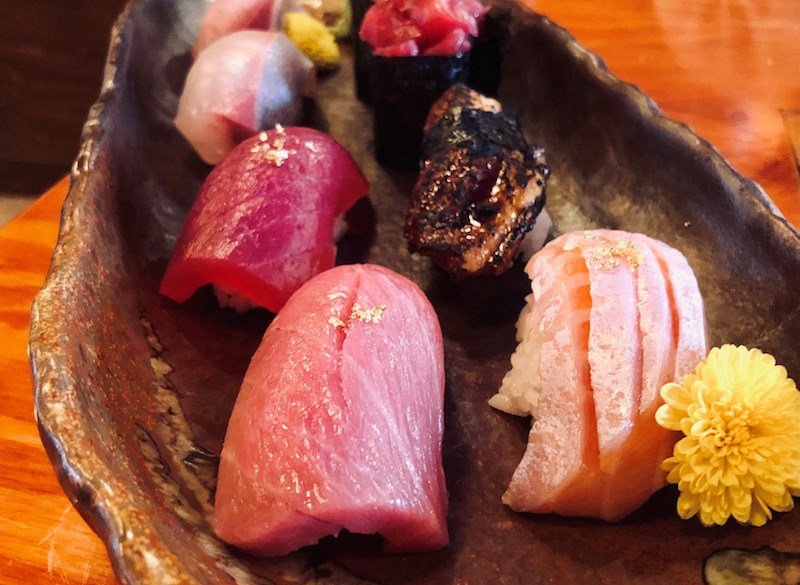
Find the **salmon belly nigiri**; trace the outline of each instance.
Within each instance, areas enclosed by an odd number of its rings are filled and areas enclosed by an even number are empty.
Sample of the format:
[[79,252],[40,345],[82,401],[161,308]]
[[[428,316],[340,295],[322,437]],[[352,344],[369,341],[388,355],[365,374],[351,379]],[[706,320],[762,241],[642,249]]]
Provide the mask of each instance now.
[[572,232],[555,239],[531,259],[525,270],[531,278],[532,293],[519,319],[517,335],[520,344],[511,359],[512,367],[490,404],[509,413],[534,416],[527,449],[502,500],[515,510],[618,520],[636,509],[666,482],[660,465],[676,440],[675,434],[658,426],[654,414],[661,402],[659,391],[663,384],[679,379],[705,357],[707,349],[703,304],[694,274],[682,254],[663,243],[642,235],[610,230]]
[[381,533],[387,552],[432,550],[446,546],[448,539],[446,520],[447,498],[441,455],[444,383],[443,346],[437,315],[421,290],[411,281],[383,267],[371,265],[340,266],[316,276],[293,295],[269,327],[247,371],[228,426],[221,457],[216,494],[215,529],[221,539],[256,555],[281,555],[345,529],[355,533]]

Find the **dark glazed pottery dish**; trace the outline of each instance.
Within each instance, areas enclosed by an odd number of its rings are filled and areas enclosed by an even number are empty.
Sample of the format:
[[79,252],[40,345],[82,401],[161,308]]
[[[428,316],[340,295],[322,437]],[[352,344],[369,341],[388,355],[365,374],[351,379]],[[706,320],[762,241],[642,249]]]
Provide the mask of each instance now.
[[[514,324],[529,285],[519,266],[497,279],[452,284],[428,260],[407,254],[401,228],[414,175],[383,170],[374,160],[366,106],[354,98],[350,53],[340,72],[321,81],[312,119],[353,153],[372,183],[371,199],[376,219],[374,233],[344,240],[339,261],[375,261],[416,280],[431,299],[441,319],[445,340],[447,380],[444,461],[450,495],[449,518],[451,545],[438,552],[390,557],[380,553],[380,538],[345,534],[283,558],[257,561],[226,546],[215,537],[211,525],[217,457],[240,380],[270,318],[265,312],[241,316],[217,308],[206,291],[180,306],[158,295],[158,284],[183,219],[207,170],[171,125],[204,1],[136,0],[115,28],[103,95],[89,115],[48,279],[33,308],[30,350],[36,389],[36,410],[42,438],[67,494],[105,542],[119,579],[129,583],[399,583],[702,582],[704,560],[723,548],[750,551],[768,546],[780,553],[800,553],[800,512],[785,513],[759,530],[730,525],[712,529],[679,520],[674,510],[676,492],[668,488],[656,494],[642,509],[619,523],[513,513],[499,500],[524,450],[529,422],[492,411],[485,402],[497,389],[514,347]],[[800,239],[757,186],[736,174],[713,149],[684,126],[664,118],[644,94],[614,78],[562,28],[524,9],[515,7],[512,35],[499,93],[507,108],[517,113],[530,141],[544,146],[552,171],[547,207],[559,232],[599,226],[645,232],[683,250],[695,270],[706,301],[711,343],[742,343],[774,353],[796,379],[800,374]]]

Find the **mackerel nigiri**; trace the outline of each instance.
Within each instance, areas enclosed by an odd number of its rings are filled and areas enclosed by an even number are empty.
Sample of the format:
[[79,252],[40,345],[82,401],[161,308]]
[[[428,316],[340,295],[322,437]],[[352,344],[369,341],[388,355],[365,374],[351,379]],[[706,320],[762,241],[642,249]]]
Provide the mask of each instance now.
[[189,71],[180,100],[175,122],[178,129],[207,163],[216,164],[240,141],[276,124],[291,125],[299,122],[302,112],[301,96],[310,94],[316,81],[313,65],[284,34],[275,32],[241,31],[222,38],[204,50]]
[[193,51],[195,59],[207,47],[219,39],[232,33],[244,30],[257,30],[278,31],[282,29],[283,16],[289,12],[303,12],[304,10],[297,0],[213,0],[209,5],[204,15]]
[[386,552],[437,550],[449,543],[446,520],[447,496],[442,460],[444,377],[442,334],[435,311],[418,286],[390,270],[376,265],[347,265],[331,269],[312,279],[294,294],[269,326],[244,378],[228,426],[221,456],[215,500],[215,530],[222,540],[251,553],[265,556],[282,555],[344,529],[357,533],[383,535]]
[[178,302],[186,301],[201,285],[214,284],[222,301],[230,293],[237,299],[277,312],[295,290],[316,274],[333,267],[335,259],[334,229],[344,213],[369,191],[369,184],[348,152],[330,136],[311,128],[279,127],[244,141],[209,174],[185,222],[160,287],[161,293]]
[[525,270],[531,278],[532,294],[517,324],[520,343],[512,358],[512,368],[489,404],[513,414],[534,415],[526,452],[502,500],[515,510],[599,517],[608,520],[620,519],[642,505],[666,480],[660,465],[675,442],[675,434],[657,425],[654,412],[662,402],[659,393],[661,386],[690,372],[707,353],[706,330],[702,298],[692,270],[681,253],[665,244],[642,235],[610,230],[571,232],[552,241],[531,259]]

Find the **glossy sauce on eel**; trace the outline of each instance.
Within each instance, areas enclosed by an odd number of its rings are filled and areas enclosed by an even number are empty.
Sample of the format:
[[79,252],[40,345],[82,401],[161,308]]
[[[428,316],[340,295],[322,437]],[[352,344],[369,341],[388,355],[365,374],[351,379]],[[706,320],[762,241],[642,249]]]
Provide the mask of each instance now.
[[425,126],[426,133],[422,148],[423,160],[418,179],[412,191],[404,232],[410,250],[430,257],[454,279],[483,275],[499,275],[510,267],[526,234],[531,231],[545,205],[545,186],[549,171],[544,161],[543,150],[527,143],[515,118],[503,112],[500,103],[461,85],[454,85],[433,106]]

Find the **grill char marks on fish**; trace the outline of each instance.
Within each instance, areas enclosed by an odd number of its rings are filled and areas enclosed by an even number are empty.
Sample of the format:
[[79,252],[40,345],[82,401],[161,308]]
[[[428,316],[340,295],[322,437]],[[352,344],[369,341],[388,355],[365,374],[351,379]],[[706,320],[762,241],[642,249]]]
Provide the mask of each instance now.
[[514,117],[503,112],[499,103],[462,85],[456,85],[445,93],[433,107],[426,123],[426,133],[423,145],[423,164],[412,194],[404,231],[410,251],[429,256],[455,279],[484,275],[500,275],[509,268],[524,236],[533,226],[545,203],[545,186],[549,171],[545,163],[542,149],[528,145]]
[[465,108],[498,113],[502,111],[502,106],[498,100],[483,95],[471,89],[464,84],[458,83],[450,87],[432,106],[424,125],[424,132],[427,134],[436,123],[440,120],[453,108]]

